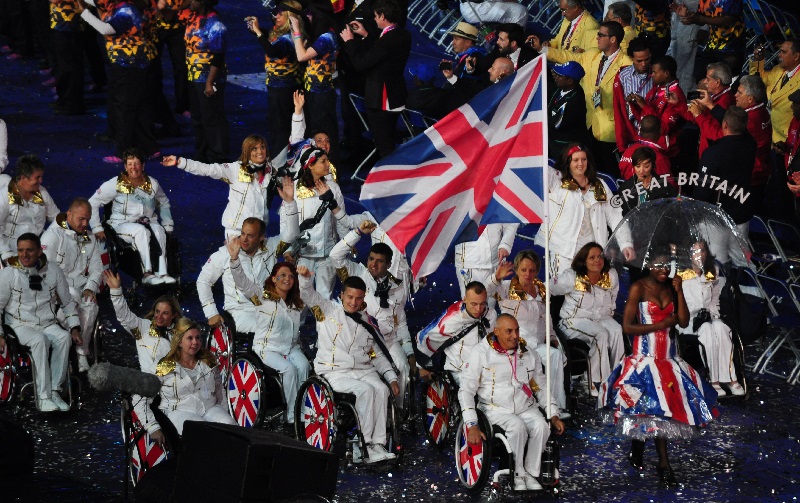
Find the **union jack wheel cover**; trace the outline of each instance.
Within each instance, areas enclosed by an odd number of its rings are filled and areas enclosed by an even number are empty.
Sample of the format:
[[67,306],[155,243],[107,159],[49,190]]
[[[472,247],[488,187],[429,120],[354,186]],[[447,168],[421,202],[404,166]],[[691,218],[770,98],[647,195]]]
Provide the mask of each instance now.
[[449,429],[449,419],[450,403],[449,390],[447,386],[443,381],[437,379],[430,382],[425,395],[425,430],[431,442],[436,445],[440,445],[447,436]]
[[232,356],[232,349],[230,343],[232,339],[229,328],[224,324],[213,330],[209,343],[209,350],[216,358],[218,362],[218,366],[220,370],[222,382],[226,383],[231,371]]
[[470,489],[481,483],[481,475],[484,468],[483,466],[484,454],[489,454],[484,452],[484,442],[477,444],[469,444],[467,438],[467,425],[462,423],[457,435],[455,456],[456,456],[459,479],[464,486]]
[[8,402],[13,398],[16,386],[16,373],[14,357],[7,340],[3,350],[0,354],[0,404],[4,404]]
[[262,390],[261,373],[250,361],[242,358],[233,361],[230,377],[228,381],[228,393],[229,409],[233,417],[240,426],[250,428],[256,426],[260,423],[260,417]]
[[335,432],[334,422],[335,418],[335,407],[326,387],[319,383],[313,381],[308,384],[303,395],[301,408],[299,416],[302,431],[308,444],[319,449],[327,451],[331,449]]
[[169,458],[169,453],[164,448],[153,441],[151,437],[146,431],[142,431],[140,426],[136,426],[131,430],[132,442],[130,449],[130,472],[131,480],[134,486],[138,483],[148,470],[152,469],[156,465]]

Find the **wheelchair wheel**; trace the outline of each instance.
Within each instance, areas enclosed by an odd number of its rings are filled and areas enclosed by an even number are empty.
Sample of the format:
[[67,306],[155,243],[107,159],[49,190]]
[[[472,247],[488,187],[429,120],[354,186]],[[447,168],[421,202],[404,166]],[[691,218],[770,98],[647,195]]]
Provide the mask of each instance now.
[[227,385],[228,379],[230,375],[231,371],[233,355],[233,348],[231,344],[233,340],[232,333],[227,324],[223,324],[213,330],[209,338],[208,345],[209,351],[214,355],[217,360],[223,385]]
[[135,487],[145,474],[156,465],[169,458],[169,451],[153,441],[151,437],[141,425],[132,407],[129,411],[129,418],[126,417],[126,409],[123,405],[122,415],[123,433],[127,435],[126,441],[128,456],[128,474],[131,484]]
[[18,362],[16,352],[10,337],[5,337],[6,342],[4,349],[0,356],[0,406],[10,402],[15,398],[17,390],[17,368]]
[[402,459],[403,449],[400,439],[399,424],[398,426],[399,417],[398,410],[394,401],[394,397],[390,397],[388,406],[386,432],[387,436],[387,451],[393,453],[397,456],[396,461],[398,462]]
[[441,445],[449,432],[450,428],[450,415],[451,389],[448,383],[443,379],[436,377],[431,380],[426,389],[424,394],[425,406],[425,414],[422,416],[423,420],[423,428],[430,442],[437,446]]
[[322,378],[318,376],[311,376],[300,388],[295,406],[295,432],[298,440],[305,441],[310,445],[319,449],[327,451],[331,451],[336,433],[336,409],[333,397],[332,387]]
[[233,361],[227,387],[229,409],[233,417],[240,426],[249,428],[260,426],[263,420],[264,404],[262,400],[264,371],[262,365],[251,355],[242,355]]
[[469,444],[467,440],[467,425],[461,420],[456,431],[455,450],[456,469],[460,483],[468,490],[472,492],[478,492],[482,490],[488,479],[492,461],[492,428],[485,415],[478,411],[478,424],[487,439],[478,444]]

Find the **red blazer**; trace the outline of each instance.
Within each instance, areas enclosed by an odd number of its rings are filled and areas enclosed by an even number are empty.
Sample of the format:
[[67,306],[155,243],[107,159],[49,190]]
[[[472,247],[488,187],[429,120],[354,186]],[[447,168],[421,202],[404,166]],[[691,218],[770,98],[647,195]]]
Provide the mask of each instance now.
[[651,142],[638,137],[637,141],[624,150],[620,160],[619,168],[623,179],[627,180],[634,175],[634,167],[632,163],[632,155],[638,148],[645,147],[651,147],[656,153],[656,162],[654,168],[654,176],[667,175],[671,175],[671,163],[664,148],[660,145]]
[[[727,109],[731,106],[735,104],[735,96],[730,87],[725,90],[710,97],[714,106],[712,110],[712,115],[721,125],[721,119]],[[709,145],[709,138],[702,134],[702,127],[701,129],[701,135],[699,140],[698,157],[702,155],[704,151]],[[683,113],[683,118],[688,122],[697,123],[694,116],[686,109]]]
[[614,122],[616,137],[617,148],[620,153],[624,152],[627,147],[637,139],[638,132],[631,121],[631,106],[627,103],[622,84],[619,78],[619,72],[614,78],[613,91],[613,102]]
[[[641,110],[636,107],[630,107],[637,120],[641,120],[643,116],[652,115],[657,116],[662,122],[662,135],[668,139],[667,155],[671,158],[678,154],[677,137],[684,123],[683,115],[687,109],[686,97],[680,88],[677,80],[662,86],[655,86],[650,90],[645,98],[645,105]],[[668,102],[666,96],[667,89],[679,99],[675,105]]]

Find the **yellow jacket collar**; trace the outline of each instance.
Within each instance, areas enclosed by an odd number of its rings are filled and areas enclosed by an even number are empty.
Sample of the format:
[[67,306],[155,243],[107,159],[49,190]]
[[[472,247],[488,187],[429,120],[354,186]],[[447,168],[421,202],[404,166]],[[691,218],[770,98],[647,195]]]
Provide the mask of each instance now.
[[58,225],[65,230],[73,232],[78,237],[87,242],[91,240],[88,230],[88,228],[83,234],[79,234],[67,224],[66,213],[61,212],[57,215],[55,220]]
[[[14,267],[21,270],[25,270],[29,268],[22,265],[19,261],[18,256],[14,256],[9,258],[7,262],[10,267]],[[46,255],[42,254],[38,262],[34,267],[38,270],[43,269],[47,264],[47,259]]]
[[[509,289],[508,298],[511,300],[524,300],[527,298],[527,294],[521,286],[518,277],[515,276],[511,281]],[[544,300],[546,295],[545,285],[538,278],[534,278],[533,283],[537,288],[538,295]]]
[[601,276],[599,281],[595,285],[592,285],[587,275],[580,276],[576,276],[575,283],[575,290],[582,292],[587,292],[591,291],[592,286],[594,286],[607,290],[612,286],[609,272],[605,271]]
[[[700,274],[699,274],[690,268],[680,272],[678,274],[682,279],[684,281],[698,277]],[[712,281],[717,277],[713,271],[709,271],[702,275],[706,281]]]
[[[602,202],[607,200],[607,196],[603,185],[598,178],[591,187],[594,193],[594,196],[597,202]],[[562,182],[561,187],[568,190],[573,191],[580,190],[580,187],[576,181],[572,179],[563,179]]]
[[[11,204],[22,205],[25,200],[21,195],[14,179],[8,184],[8,202],[11,206]],[[35,191],[32,195],[30,202],[34,204],[43,205],[44,201],[40,191]]]
[[149,176],[143,175],[145,180],[142,184],[135,188],[129,180],[128,175],[124,172],[118,175],[116,187],[117,192],[124,194],[131,194],[135,192],[136,188],[148,193],[152,193],[152,184]]

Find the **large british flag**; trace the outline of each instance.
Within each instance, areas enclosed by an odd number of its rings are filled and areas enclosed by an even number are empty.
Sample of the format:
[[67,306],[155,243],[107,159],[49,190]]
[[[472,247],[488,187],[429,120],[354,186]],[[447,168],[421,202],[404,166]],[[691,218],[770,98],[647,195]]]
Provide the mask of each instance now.
[[478,225],[493,223],[538,223],[542,221],[546,166],[545,79],[546,61],[540,57],[524,66],[511,76],[492,86],[378,163],[371,171],[362,188],[361,202],[377,218],[392,240],[408,256],[415,277],[425,276],[435,271],[449,249],[456,243],[476,238]]

